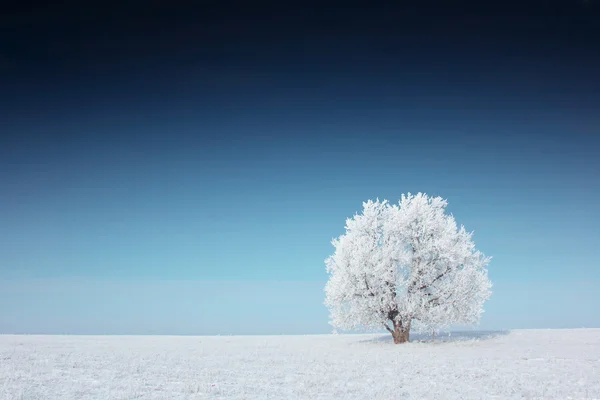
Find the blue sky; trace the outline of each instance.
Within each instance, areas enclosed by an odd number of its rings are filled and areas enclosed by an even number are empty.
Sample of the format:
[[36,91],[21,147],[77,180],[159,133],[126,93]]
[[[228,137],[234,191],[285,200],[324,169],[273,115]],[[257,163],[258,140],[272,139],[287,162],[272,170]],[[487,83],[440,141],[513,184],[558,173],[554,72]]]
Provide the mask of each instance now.
[[[522,40],[490,34],[494,44],[433,32],[416,47],[391,57],[384,45],[372,47],[346,38],[325,51],[340,38],[328,37],[301,55],[294,34],[288,32],[295,47],[258,37],[246,47],[229,41],[220,59],[209,51],[185,64],[177,52],[149,60],[136,53],[127,60],[103,53],[88,64],[69,41],[64,52],[36,67],[40,50],[11,54],[5,86],[3,133],[0,143],[0,333],[259,334],[329,333],[323,290],[327,278],[323,261],[333,250],[329,240],[343,233],[345,219],[360,210],[363,200],[378,198],[397,201],[402,193],[422,191],[449,199],[449,211],[474,234],[478,248],[494,258],[489,268],[494,291],[481,324],[481,329],[600,327],[599,264],[600,212],[594,203],[600,192],[598,59],[591,56],[584,40],[577,48],[529,35]],[[256,48],[260,57],[248,56]]]

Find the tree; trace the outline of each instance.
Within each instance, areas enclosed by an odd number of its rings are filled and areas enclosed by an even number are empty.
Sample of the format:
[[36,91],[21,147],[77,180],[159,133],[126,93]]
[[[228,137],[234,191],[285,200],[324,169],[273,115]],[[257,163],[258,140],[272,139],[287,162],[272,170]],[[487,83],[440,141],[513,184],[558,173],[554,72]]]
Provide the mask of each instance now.
[[346,221],[346,233],[331,241],[336,251],[324,261],[330,278],[325,287],[325,303],[330,311],[330,324],[339,329],[354,329],[361,328],[380,329],[384,326],[392,335],[395,343],[409,342],[410,329],[420,331],[434,331],[452,324],[473,324],[479,321],[485,301],[491,296],[491,283],[488,278],[486,267],[491,259],[475,249],[471,234],[462,225],[459,229],[453,216],[446,214],[447,201],[439,197],[430,197],[423,193],[402,195],[399,205],[392,205],[385,201],[368,201],[363,204],[363,212]]

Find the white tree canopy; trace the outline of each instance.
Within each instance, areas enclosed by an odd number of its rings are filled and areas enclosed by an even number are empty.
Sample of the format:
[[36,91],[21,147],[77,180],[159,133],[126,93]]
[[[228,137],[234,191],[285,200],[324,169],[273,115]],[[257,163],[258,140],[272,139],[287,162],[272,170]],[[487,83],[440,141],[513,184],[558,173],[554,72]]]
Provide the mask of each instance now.
[[483,304],[491,295],[491,283],[488,278],[486,266],[491,259],[475,249],[471,234],[462,226],[458,227],[453,216],[446,214],[447,201],[439,197],[430,197],[423,193],[402,195],[399,205],[392,205],[386,201],[368,201],[363,204],[363,212],[346,221],[346,233],[331,242],[336,249],[333,255],[326,259],[326,265],[330,278],[325,288],[326,298],[325,303],[330,311],[331,324],[336,328],[346,329],[365,328],[381,329],[384,325],[392,334],[404,331],[407,339],[411,326],[419,330],[437,330],[452,324],[470,324],[478,322],[483,311]]

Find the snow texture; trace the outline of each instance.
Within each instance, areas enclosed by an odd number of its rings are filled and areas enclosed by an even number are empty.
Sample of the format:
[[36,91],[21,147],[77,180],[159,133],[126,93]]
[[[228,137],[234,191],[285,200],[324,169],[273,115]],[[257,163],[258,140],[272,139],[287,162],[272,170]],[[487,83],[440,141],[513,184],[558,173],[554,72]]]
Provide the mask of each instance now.
[[391,331],[388,321],[396,328],[409,329],[425,332],[438,330],[454,324],[473,324],[478,322],[483,311],[483,304],[490,297],[491,291],[486,267],[490,260],[475,248],[471,234],[463,226],[458,227],[453,216],[445,213],[448,202],[440,197],[431,197],[421,193],[414,195],[403,195],[398,205],[392,205],[385,201],[370,201],[363,203],[363,212],[346,221],[346,233],[332,241],[336,252],[325,261],[330,278],[325,288],[326,298],[325,303],[330,311],[330,322],[334,328],[349,329],[359,329],[370,328],[379,330],[384,326]]
[[445,335],[428,342],[413,342],[399,346],[393,344],[389,335],[351,335],[211,337],[127,336],[0,336],[0,400],[169,399],[476,399],[600,399],[600,329],[575,330],[526,330],[507,333],[478,333]]

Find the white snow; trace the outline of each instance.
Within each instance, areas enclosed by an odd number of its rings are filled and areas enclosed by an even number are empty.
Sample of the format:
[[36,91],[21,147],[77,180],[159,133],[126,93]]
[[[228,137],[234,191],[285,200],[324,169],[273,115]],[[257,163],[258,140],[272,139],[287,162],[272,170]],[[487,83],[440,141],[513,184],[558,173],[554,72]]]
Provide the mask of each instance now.
[[0,335],[0,399],[62,399],[203,399],[207,398],[238,399],[454,399],[600,399],[600,329],[574,330],[520,330],[499,334],[452,334],[433,341],[394,345],[389,335],[241,336],[204,337],[176,336],[48,336]]

